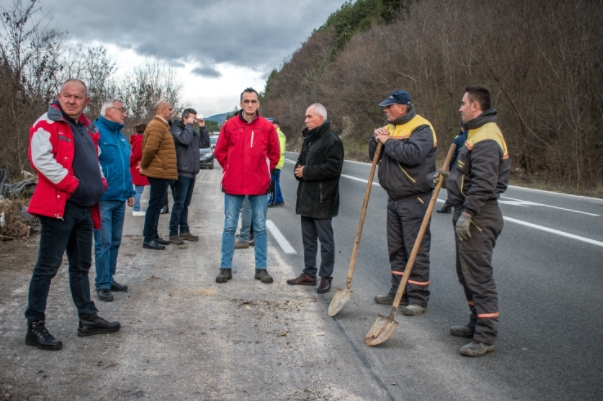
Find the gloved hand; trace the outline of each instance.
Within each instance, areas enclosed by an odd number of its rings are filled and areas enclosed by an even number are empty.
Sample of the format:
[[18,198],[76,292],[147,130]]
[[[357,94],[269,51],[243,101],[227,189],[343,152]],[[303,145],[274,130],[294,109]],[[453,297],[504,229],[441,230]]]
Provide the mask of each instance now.
[[458,236],[461,241],[471,239],[470,228],[471,220],[471,216],[463,212],[457,221],[455,229]]
[[442,186],[443,188],[446,182],[445,180],[449,177],[450,173],[449,171],[441,169],[439,169],[437,173],[434,175],[433,180],[433,186],[435,187],[439,181],[440,177],[440,174],[444,176],[444,183],[443,181]]

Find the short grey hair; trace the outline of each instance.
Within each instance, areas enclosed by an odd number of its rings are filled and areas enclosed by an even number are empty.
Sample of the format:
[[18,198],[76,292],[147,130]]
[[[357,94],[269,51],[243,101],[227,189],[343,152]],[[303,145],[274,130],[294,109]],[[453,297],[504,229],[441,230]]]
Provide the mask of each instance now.
[[326,107],[319,103],[315,103],[310,106],[310,107],[314,107],[316,114],[317,114],[323,117],[326,122],[327,120],[327,112]]
[[104,101],[101,108],[101,116],[105,116],[106,114],[107,109],[110,108],[114,107],[114,103],[117,102],[124,103],[119,100],[120,99],[108,99]]

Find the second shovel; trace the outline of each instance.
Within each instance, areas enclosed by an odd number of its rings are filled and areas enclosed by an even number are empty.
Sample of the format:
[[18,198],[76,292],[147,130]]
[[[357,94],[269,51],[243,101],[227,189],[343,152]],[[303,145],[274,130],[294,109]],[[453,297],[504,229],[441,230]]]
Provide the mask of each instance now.
[[359,246],[361,237],[368,204],[372,187],[375,170],[381,154],[382,144],[379,142],[376,149],[370,171],[358,227],[349,267],[347,279],[345,288],[342,289],[338,288],[332,300],[328,309],[328,315],[332,317],[336,315],[341,310],[354,293],[350,290],[356,261]]

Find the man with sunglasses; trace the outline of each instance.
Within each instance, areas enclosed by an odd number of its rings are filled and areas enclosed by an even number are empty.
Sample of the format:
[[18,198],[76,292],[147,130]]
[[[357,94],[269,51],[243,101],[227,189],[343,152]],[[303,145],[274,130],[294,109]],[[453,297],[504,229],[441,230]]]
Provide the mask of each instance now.
[[117,283],[114,279],[119,248],[120,247],[125,214],[125,205],[127,200],[128,206],[134,206],[134,193],[129,164],[131,149],[125,135],[121,132],[127,115],[123,104],[120,100],[109,99],[102,105],[101,114],[95,122],[100,134],[99,149],[99,160],[104,176],[107,180],[108,188],[99,202],[101,219],[101,229],[94,230],[96,275],[95,284],[99,300],[109,302],[115,299],[110,291],[127,291],[127,286]]
[[[200,169],[200,156],[199,149],[210,147],[209,135],[203,119],[197,121],[197,112],[191,108],[186,108],[182,114],[182,120],[175,121],[171,127],[171,132],[174,138],[177,160],[178,180],[174,182],[172,192],[174,201],[169,226],[169,238],[171,243],[178,244],[184,244],[183,240],[192,241],[197,241],[199,237],[190,233],[188,222],[188,208],[191,202],[196,177]],[[194,123],[198,123],[199,131],[194,129]]]
[[214,152],[216,159],[223,169],[222,182],[222,190],[225,194],[224,206],[225,220],[222,241],[222,254],[219,274],[216,278],[216,283],[225,283],[232,278],[232,262],[235,244],[235,235],[241,207],[246,195],[251,205],[255,247],[255,278],[264,283],[273,283],[273,278],[267,273],[267,238],[266,225],[267,195],[271,179],[271,173],[277,166],[280,156],[280,147],[277,133],[271,122],[260,116],[258,110],[260,105],[258,93],[252,88],[247,88],[241,93],[240,102],[241,110],[236,116],[228,120],[222,127]]

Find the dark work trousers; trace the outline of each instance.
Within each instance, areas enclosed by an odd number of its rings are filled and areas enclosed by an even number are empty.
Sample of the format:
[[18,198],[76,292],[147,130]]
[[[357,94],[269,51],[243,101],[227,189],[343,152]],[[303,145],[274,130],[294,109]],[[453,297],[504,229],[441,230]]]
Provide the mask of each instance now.
[[169,236],[176,236],[190,232],[188,221],[188,208],[191,202],[193,190],[195,185],[195,178],[179,176],[179,180],[175,181],[172,187],[172,192],[174,201],[172,207],[172,211],[169,226]]
[[72,297],[80,318],[96,313],[95,305],[90,298],[90,287],[88,275],[91,264],[93,226],[91,218],[90,208],[79,207],[71,204],[67,204],[64,213],[63,219],[40,217],[42,227],[41,230],[38,260],[34,268],[29,289],[28,305],[24,315],[29,323],[40,320],[45,320],[45,310],[51,281],[56,275],[61,264],[63,255],[66,250],[69,266],[69,280]]
[[[497,337],[498,315],[498,295],[493,276],[492,256],[497,237],[501,232],[504,224],[502,214],[496,201],[487,201],[479,212],[472,217],[472,223],[470,227],[471,239],[461,241],[455,233],[456,247],[456,268],[459,281],[463,287],[470,311],[470,321],[467,326],[474,331],[474,339],[490,344],[494,343]],[[453,219],[454,226],[464,209],[460,206],[455,208]]]
[[157,230],[161,207],[163,207],[167,190],[171,180],[149,177],[148,178],[150,185],[150,196],[147,210],[146,210],[144,226],[143,230],[144,242],[148,242],[159,239]]
[[315,278],[318,270],[316,266],[317,246],[317,239],[320,240],[321,248],[321,264],[319,274],[320,278],[325,278],[331,281],[334,267],[335,250],[334,237],[332,226],[332,218],[314,218],[301,216],[302,235],[304,251],[304,261],[305,267],[303,273],[311,278]]
[[[398,289],[404,272],[430,201],[433,194],[429,193],[398,200],[388,199],[387,216],[387,234],[389,258],[392,272],[392,286],[388,295],[394,297]],[[430,264],[429,257],[431,236],[429,226],[428,226],[422,241],[411,272],[403,298],[411,303],[426,307],[429,300],[429,272]]]

